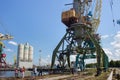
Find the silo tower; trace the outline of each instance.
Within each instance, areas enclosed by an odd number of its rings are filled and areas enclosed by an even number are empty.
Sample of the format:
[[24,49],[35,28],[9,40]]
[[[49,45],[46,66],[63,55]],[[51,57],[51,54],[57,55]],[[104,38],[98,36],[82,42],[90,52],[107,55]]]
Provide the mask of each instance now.
[[26,68],[32,68],[33,66],[33,47],[28,43],[24,43],[26,44],[19,44],[18,47],[18,52],[17,63],[17,67],[23,67],[24,66]]

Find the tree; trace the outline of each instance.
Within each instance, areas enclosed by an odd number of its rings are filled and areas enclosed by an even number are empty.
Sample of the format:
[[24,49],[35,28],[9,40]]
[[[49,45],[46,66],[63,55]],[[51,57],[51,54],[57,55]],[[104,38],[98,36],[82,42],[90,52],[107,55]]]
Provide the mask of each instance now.
[[120,67],[120,61],[116,60],[118,61],[113,61],[112,59],[109,63],[109,67]]
[[115,67],[115,63],[112,59],[109,64],[109,67]]

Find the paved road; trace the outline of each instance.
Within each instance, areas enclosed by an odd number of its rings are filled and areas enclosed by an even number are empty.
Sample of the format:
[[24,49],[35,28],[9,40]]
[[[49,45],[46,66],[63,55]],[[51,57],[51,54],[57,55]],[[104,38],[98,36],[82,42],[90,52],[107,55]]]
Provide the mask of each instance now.
[[114,73],[119,74],[120,74],[120,69],[118,68],[116,68],[116,72]]
[[56,80],[66,78],[71,76],[69,75],[63,75],[63,76],[51,77],[51,78],[39,79],[40,80]]

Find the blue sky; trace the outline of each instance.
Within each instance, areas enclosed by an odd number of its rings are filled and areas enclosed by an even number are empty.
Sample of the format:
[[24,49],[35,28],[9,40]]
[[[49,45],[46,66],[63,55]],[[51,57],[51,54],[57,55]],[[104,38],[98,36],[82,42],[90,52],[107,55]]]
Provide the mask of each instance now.
[[[70,8],[72,6],[64,6],[64,4],[73,2],[71,1],[73,0],[0,0],[0,32],[4,34],[8,33],[15,37],[13,38],[15,39],[3,41],[5,43],[6,47],[4,50],[4,51],[7,55],[7,61],[11,63],[13,63],[13,56],[17,54],[17,44],[22,43],[24,43],[23,44],[27,42],[34,47],[34,64],[38,64],[38,61],[40,53],[41,53],[42,58],[42,62],[45,63],[49,62],[49,64],[51,60],[50,60],[53,51],[56,46],[65,33],[66,29],[66,26],[62,23],[61,22],[61,12]],[[116,44],[119,44],[120,44],[120,41],[116,41],[119,39],[120,39],[119,34],[120,36],[119,30],[120,32],[120,25],[116,24],[116,21],[114,27],[112,21],[113,19],[110,6],[109,0],[103,0],[101,16],[101,22],[98,29],[98,34],[99,32],[102,38],[102,41],[101,45],[102,45],[104,49],[107,53],[109,55],[110,59],[115,59],[113,60],[119,59],[120,55],[119,51],[120,47],[119,45],[116,48]],[[120,14],[119,10],[120,6],[119,4],[120,2],[119,0],[115,0],[113,3],[113,8],[114,18],[115,20],[120,19]],[[41,52],[38,51],[41,50]]]

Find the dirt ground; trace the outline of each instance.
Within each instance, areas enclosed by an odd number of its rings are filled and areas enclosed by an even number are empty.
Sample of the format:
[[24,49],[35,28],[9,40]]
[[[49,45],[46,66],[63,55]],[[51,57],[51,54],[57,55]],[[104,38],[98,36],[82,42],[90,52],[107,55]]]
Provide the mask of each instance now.
[[[95,74],[96,73],[95,70],[88,70],[86,71],[73,74],[54,74],[41,76],[33,77],[26,77],[22,79],[23,78],[16,78],[12,77],[8,78],[0,78],[0,80],[103,80],[107,80],[108,77],[110,72],[104,72],[100,75],[96,77]],[[63,78],[63,77],[60,76],[67,76]],[[56,79],[55,78],[56,76]]]

